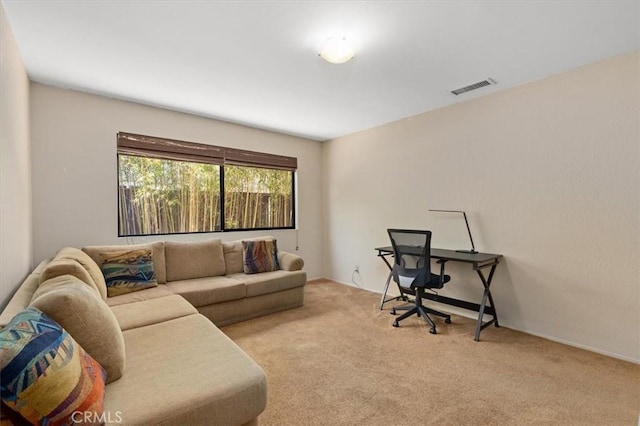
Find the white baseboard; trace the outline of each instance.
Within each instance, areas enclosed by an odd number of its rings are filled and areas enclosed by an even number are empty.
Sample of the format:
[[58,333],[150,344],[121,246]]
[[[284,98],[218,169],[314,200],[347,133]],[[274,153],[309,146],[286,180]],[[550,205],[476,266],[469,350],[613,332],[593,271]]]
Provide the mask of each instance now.
[[[633,363],[640,364],[640,359],[635,359],[630,357],[626,357],[621,355],[598,349],[587,345],[583,345],[575,342],[569,341],[540,333],[530,331],[507,325],[505,327],[524,333],[528,334],[548,340],[570,346],[596,353],[610,357]],[[639,420],[640,423],[640,417]]]

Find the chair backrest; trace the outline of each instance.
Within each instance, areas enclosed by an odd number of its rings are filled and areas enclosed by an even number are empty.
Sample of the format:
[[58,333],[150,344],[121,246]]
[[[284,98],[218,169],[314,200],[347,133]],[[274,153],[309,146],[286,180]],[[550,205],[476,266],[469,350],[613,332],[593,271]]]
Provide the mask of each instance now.
[[410,288],[417,287],[430,287],[431,276],[430,265],[430,253],[431,231],[425,230],[388,229],[387,231],[390,238],[394,253],[394,263],[392,271],[394,280],[402,287]]

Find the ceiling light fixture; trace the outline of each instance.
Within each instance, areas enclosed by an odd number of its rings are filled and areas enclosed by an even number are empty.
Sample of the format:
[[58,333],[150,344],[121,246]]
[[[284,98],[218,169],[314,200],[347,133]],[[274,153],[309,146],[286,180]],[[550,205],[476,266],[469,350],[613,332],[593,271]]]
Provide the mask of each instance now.
[[348,61],[354,57],[354,47],[343,37],[333,37],[324,41],[320,48],[319,55],[328,62],[334,64],[341,64]]

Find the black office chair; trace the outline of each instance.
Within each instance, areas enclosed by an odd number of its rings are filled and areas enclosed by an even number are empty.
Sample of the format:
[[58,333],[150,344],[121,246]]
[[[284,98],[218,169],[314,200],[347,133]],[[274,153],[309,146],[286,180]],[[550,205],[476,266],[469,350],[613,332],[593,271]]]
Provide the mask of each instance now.
[[430,333],[436,334],[436,327],[429,314],[436,315],[445,318],[445,323],[451,323],[450,315],[431,309],[423,305],[422,301],[426,289],[441,288],[450,280],[450,276],[444,274],[444,265],[446,261],[438,260],[441,266],[439,275],[431,274],[430,253],[431,231],[415,230],[387,229],[394,252],[394,261],[392,275],[402,295],[412,295],[415,299],[413,304],[393,308],[390,313],[395,315],[397,310],[408,310],[393,322],[393,327],[399,327],[399,322],[415,314],[423,318],[430,326]]

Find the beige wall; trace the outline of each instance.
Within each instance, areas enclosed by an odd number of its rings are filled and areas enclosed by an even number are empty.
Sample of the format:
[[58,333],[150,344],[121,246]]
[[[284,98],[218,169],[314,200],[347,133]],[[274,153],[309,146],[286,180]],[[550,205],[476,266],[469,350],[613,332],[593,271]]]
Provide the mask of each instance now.
[[[501,92],[344,137],[325,144],[323,153],[325,218],[324,265],[328,277],[350,284],[354,265],[359,264],[361,273],[354,281],[373,291],[381,291],[387,274],[386,266],[375,256],[374,247],[388,244],[387,227],[432,228],[435,246],[464,249],[468,244],[462,218],[427,212],[429,208],[467,210],[478,250],[505,254],[494,281],[493,292],[502,325],[626,359],[640,361],[640,215],[639,56],[636,52]],[[446,266],[454,279],[442,293],[479,300],[482,287],[470,268],[450,263]],[[497,330],[484,330],[487,341]]]
[[305,260],[309,278],[321,277],[321,194],[319,188],[321,180],[321,144],[308,140],[260,130],[195,116],[34,83],[31,87],[31,112],[33,156],[34,257],[36,262],[53,255],[61,247],[160,240],[198,240],[212,238],[231,240],[258,235],[275,235],[282,250],[296,252],[296,230],[280,230],[264,232],[238,232],[149,237],[139,237],[128,239],[117,237],[117,180],[116,133],[122,131],[239,148],[298,157],[297,194],[299,234],[299,253]]
[[32,265],[31,175],[30,143],[29,134],[29,81],[25,69],[2,4],[0,4],[0,220],[0,307],[4,306],[17,287],[29,272]]

